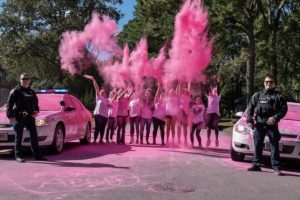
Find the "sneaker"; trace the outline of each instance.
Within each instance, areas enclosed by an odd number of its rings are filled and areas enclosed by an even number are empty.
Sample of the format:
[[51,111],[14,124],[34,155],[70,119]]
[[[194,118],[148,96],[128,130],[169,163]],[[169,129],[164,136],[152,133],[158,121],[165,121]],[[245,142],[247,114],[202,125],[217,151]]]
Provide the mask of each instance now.
[[150,142],[148,141],[146,141],[147,145],[150,145]]
[[219,141],[217,139],[215,142],[215,147],[218,147],[219,145]]
[[278,176],[283,176],[283,174],[280,169],[276,168],[278,169],[274,169],[274,174]]
[[104,144],[103,140],[101,140],[100,139],[99,144]]
[[139,144],[139,140],[137,138],[136,143],[137,144]]
[[206,147],[209,147],[211,142],[210,140],[207,140],[206,145]]
[[44,157],[38,157],[40,158],[36,158],[35,160],[40,161],[47,161],[48,159]]
[[23,163],[25,162],[25,159],[20,158],[22,157],[17,157],[16,160],[16,162]]
[[246,170],[250,171],[262,171],[260,167],[255,165],[252,166]]

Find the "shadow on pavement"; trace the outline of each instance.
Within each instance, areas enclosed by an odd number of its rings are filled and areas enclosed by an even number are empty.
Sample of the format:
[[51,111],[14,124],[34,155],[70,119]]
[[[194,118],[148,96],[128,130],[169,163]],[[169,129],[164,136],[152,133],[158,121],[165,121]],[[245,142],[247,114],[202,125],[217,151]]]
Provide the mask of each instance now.
[[116,154],[116,155],[128,152],[128,151],[132,151],[132,147],[128,145],[107,144],[101,144],[95,143],[97,144],[84,145],[80,145],[77,143],[73,142],[71,143],[66,143],[64,149],[64,150],[61,154],[55,155],[49,155],[50,160],[64,160],[62,161],[71,160],[83,160],[95,158],[100,157],[111,154]]
[[[53,160],[49,160],[49,161],[40,162],[38,163],[45,164],[49,164],[54,165],[60,167],[71,167],[88,168],[107,168],[124,169],[131,169],[128,167],[119,167],[111,164],[99,163],[88,163],[70,162],[65,162]],[[33,164],[36,161],[32,161]],[[31,162],[30,160],[29,162]]]
[[167,151],[171,152],[180,153],[196,155],[200,155],[209,157],[226,158],[230,158],[229,152],[228,149],[214,149],[211,148],[207,149],[198,149],[199,151],[197,152],[193,151],[189,151],[173,150],[161,150],[163,151]]

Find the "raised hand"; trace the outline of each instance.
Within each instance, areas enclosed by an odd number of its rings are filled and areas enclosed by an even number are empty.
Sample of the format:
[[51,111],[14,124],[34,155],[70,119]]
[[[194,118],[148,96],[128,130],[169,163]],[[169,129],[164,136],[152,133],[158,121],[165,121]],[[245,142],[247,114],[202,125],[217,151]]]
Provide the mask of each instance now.
[[94,77],[90,75],[83,75],[83,77],[87,79],[94,80]]

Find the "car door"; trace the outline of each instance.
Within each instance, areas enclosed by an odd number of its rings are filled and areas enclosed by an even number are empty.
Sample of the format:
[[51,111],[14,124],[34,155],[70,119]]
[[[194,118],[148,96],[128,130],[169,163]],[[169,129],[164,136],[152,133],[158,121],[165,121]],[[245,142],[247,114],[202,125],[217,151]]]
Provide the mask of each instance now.
[[66,141],[68,141],[76,139],[77,135],[77,130],[78,128],[77,123],[76,108],[75,106],[71,100],[69,95],[65,95],[64,98],[65,105],[64,108],[64,120],[66,132]]
[[72,96],[70,96],[70,98],[72,102],[75,107],[76,119],[76,123],[77,127],[76,134],[78,138],[85,134],[85,128],[87,123],[85,113],[81,104],[79,100],[76,98]]

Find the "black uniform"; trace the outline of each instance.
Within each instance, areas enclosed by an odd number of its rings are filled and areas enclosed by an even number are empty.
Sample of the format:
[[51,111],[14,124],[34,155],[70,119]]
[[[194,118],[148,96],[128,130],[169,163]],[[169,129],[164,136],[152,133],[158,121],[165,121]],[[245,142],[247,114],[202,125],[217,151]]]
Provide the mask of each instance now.
[[[273,89],[269,90],[265,90],[255,93],[252,97],[248,105],[247,112],[247,123],[251,123],[255,125],[254,136],[253,135],[255,148],[253,160],[253,166],[260,167],[264,142],[265,135],[268,135],[270,141],[271,149],[271,162],[273,169],[279,169],[280,165],[279,158],[280,160],[279,149],[279,142],[281,137],[278,128],[278,122],[286,115],[287,111],[287,104],[286,100],[282,97],[280,93]],[[275,121],[276,121],[275,125],[268,125],[267,121],[269,117],[274,117]]]
[[42,156],[39,148],[37,132],[35,122],[35,118],[31,116],[36,112],[39,112],[38,101],[35,91],[30,88],[25,88],[19,85],[11,91],[6,105],[7,107],[7,114],[6,112],[8,118],[15,118],[16,122],[14,125],[14,129],[16,133],[15,138],[15,155],[17,159],[22,156],[22,149],[23,130],[25,126],[30,134],[31,147],[34,155],[36,159],[42,158]]

